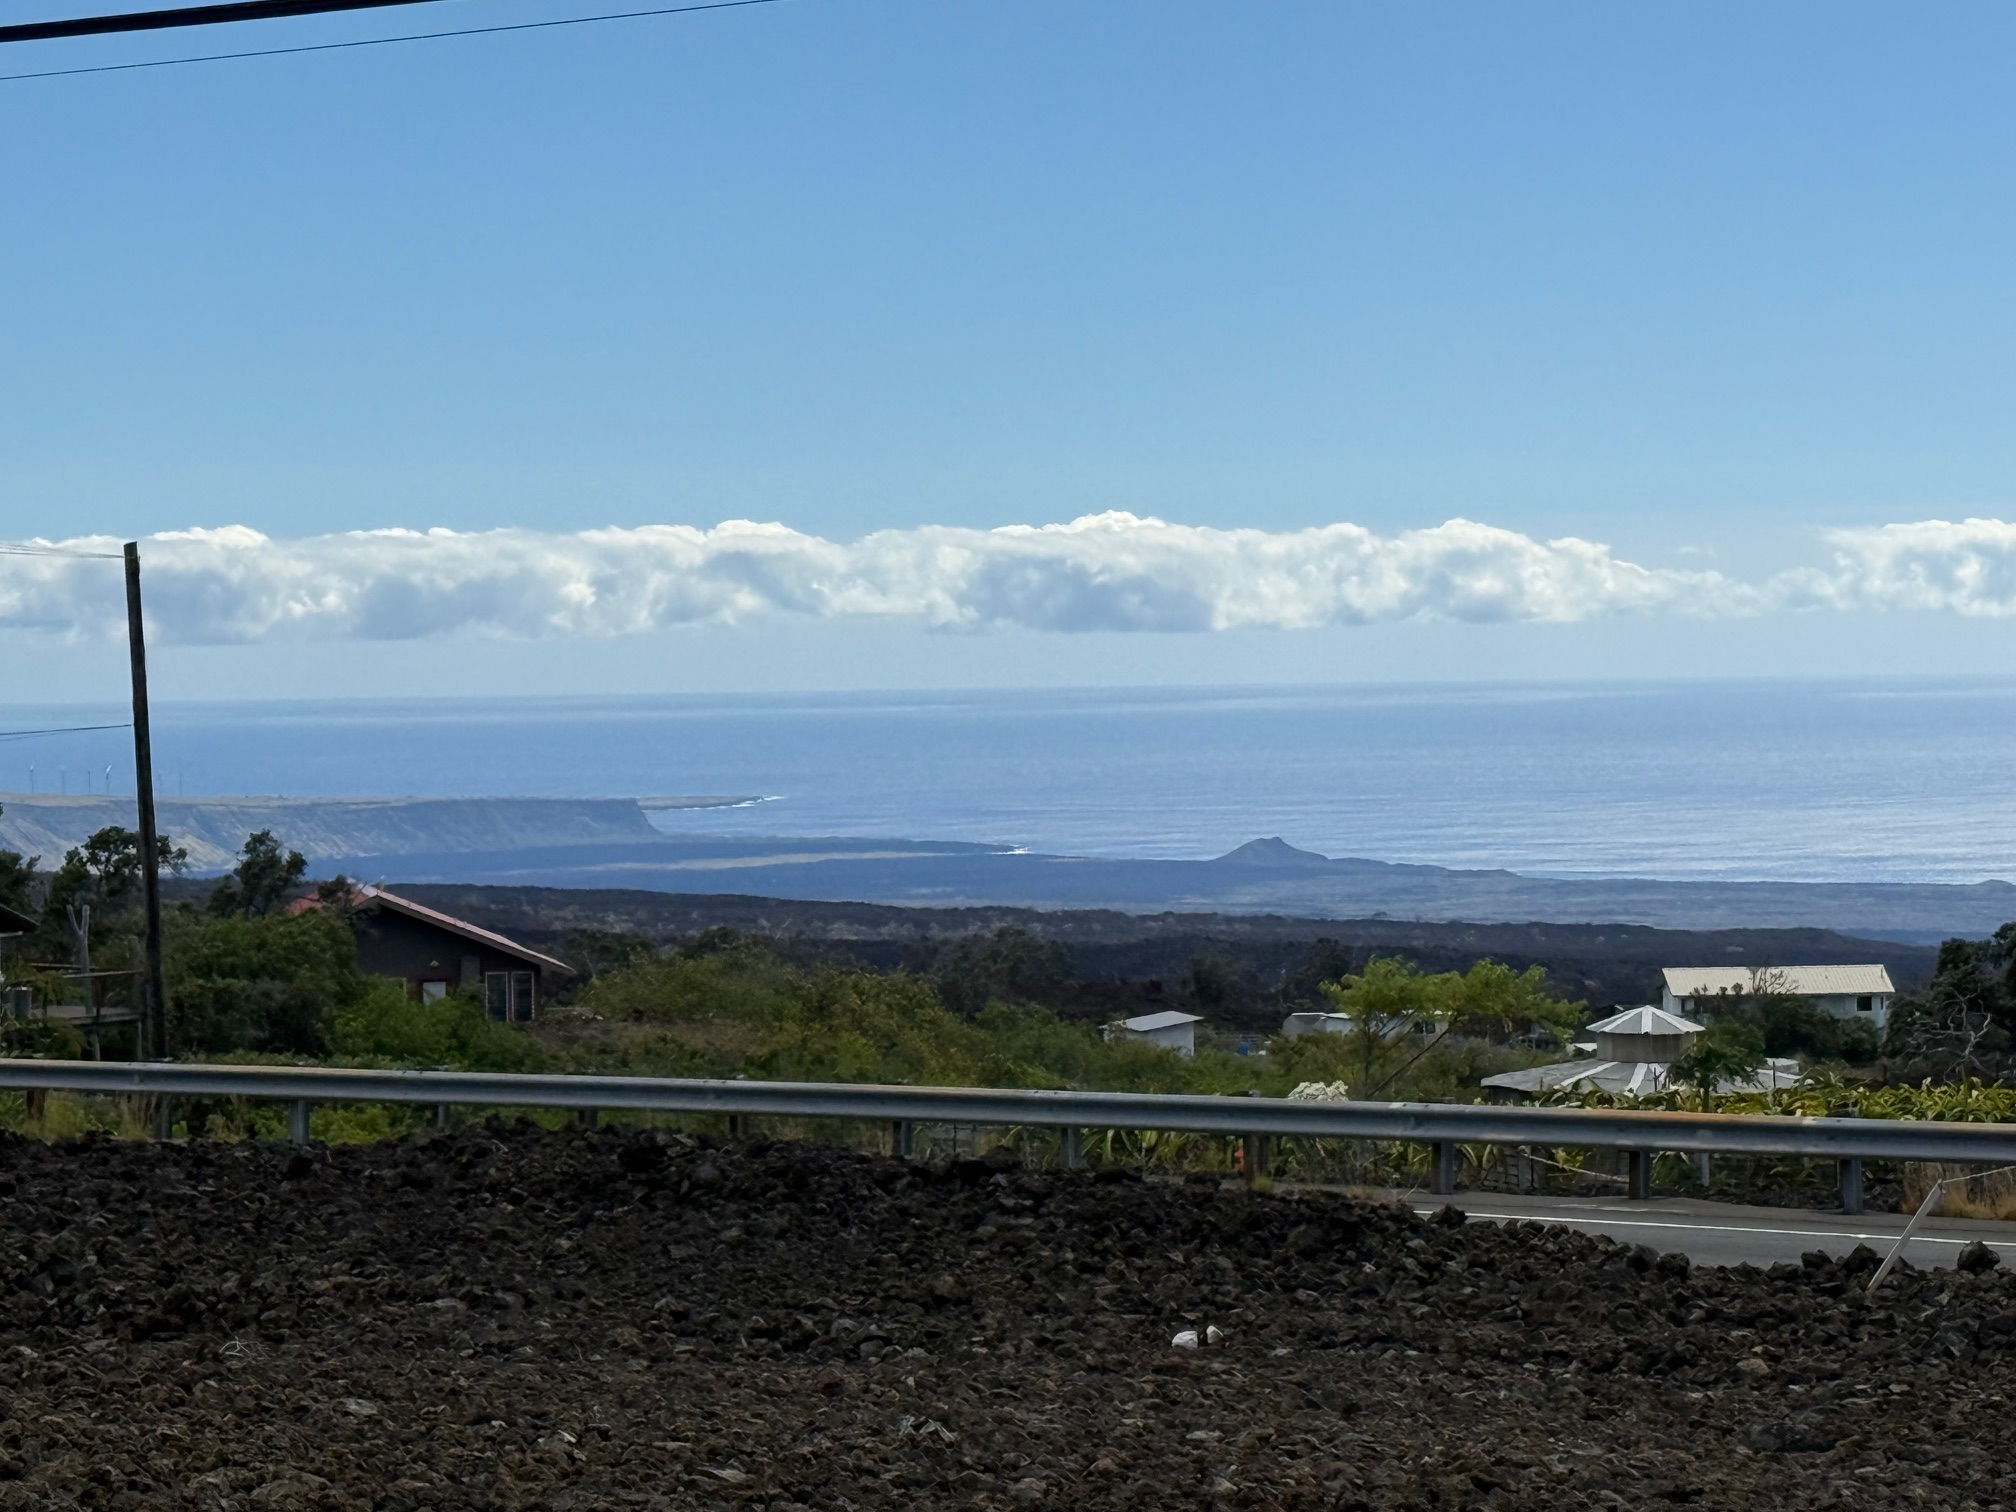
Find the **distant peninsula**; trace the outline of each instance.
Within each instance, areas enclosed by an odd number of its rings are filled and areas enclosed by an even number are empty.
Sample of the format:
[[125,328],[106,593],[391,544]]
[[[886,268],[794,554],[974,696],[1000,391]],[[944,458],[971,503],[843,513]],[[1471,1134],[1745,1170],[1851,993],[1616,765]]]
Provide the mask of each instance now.
[[[1565,879],[1321,855],[1276,837],[1260,837],[1216,858],[1151,860],[1052,855],[974,843],[874,837],[667,834],[653,825],[649,810],[733,808],[761,800],[744,796],[631,799],[451,798],[216,798],[163,800],[161,827],[189,850],[193,873],[224,870],[249,831],[268,828],[310,857],[316,869],[389,882],[624,889],[950,908],[1108,909],[1139,914],[1173,911],[1406,921],[1610,923],[1690,930],[1816,928],[1912,943],[1988,933],[2016,916],[2016,885],[2001,880],[1970,884],[1677,881],[1643,878]],[[131,800],[0,794],[0,845],[53,860],[101,825],[132,823]]]

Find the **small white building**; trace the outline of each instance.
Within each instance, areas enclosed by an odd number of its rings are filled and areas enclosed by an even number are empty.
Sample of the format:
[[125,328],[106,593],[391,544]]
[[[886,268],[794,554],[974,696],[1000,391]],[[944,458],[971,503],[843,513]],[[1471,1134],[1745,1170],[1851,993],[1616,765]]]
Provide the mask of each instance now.
[[1664,968],[1661,1007],[1674,1015],[1700,1014],[1716,997],[1765,994],[1801,996],[1810,999],[1817,1008],[1836,1017],[1868,1021],[1879,1035],[1884,1032],[1895,989],[1885,967],[1879,964],[1770,967],[1735,967],[1727,966]]
[[1290,1013],[1284,1020],[1281,1032],[1283,1037],[1294,1038],[1316,1033],[1349,1033],[1352,1021],[1348,1015],[1313,1010]]
[[1159,1046],[1175,1050],[1184,1057],[1194,1055],[1194,1026],[1201,1021],[1201,1016],[1173,1010],[1169,1010],[1109,1023],[1104,1028],[1104,1037],[1109,1041],[1122,1038],[1138,1038]]
[[[1347,1034],[1353,1031],[1355,1020],[1348,1014],[1310,1010],[1291,1013],[1285,1018],[1281,1032],[1283,1037],[1294,1038],[1317,1033]],[[1440,1027],[1431,1017],[1412,1020],[1397,1017],[1382,1028],[1381,1035],[1385,1040],[1395,1040],[1410,1034],[1422,1037],[1433,1037]]]

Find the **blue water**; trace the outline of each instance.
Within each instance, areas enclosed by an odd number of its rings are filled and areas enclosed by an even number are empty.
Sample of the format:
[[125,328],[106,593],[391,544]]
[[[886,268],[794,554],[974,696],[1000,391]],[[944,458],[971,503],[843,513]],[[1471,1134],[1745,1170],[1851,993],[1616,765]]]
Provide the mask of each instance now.
[[[771,796],[758,807],[667,817],[672,829],[753,834],[842,834],[978,840],[1046,851],[1117,856],[1207,857],[1264,834],[1329,854],[1561,874],[1832,880],[1974,880],[2016,877],[2016,681],[1938,683],[1725,684],[1131,690],[184,705],[157,709],[157,783],[163,795],[224,793],[623,796],[706,793]],[[124,732],[0,742],[0,789],[26,788],[32,759],[38,788],[101,789],[110,762],[115,792],[132,791]],[[0,731],[121,716],[117,710],[0,706]]]

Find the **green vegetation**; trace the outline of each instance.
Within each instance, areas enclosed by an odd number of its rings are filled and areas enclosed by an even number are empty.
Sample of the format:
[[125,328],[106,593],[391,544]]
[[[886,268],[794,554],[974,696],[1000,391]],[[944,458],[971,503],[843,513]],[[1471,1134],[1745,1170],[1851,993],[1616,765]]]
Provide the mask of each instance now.
[[[1037,1002],[1070,978],[1066,953],[1024,929],[1005,929],[948,947],[921,973],[788,959],[763,940],[714,929],[667,950],[615,933],[581,937],[590,973],[575,1002],[551,1004],[537,1025],[495,1024],[473,994],[417,1003],[398,985],[361,971],[341,880],[321,886],[321,908],[288,909],[306,874],[305,861],[265,831],[249,836],[237,866],[203,905],[169,910],[165,954],[172,1042],[179,1054],[211,1058],[312,1060],[355,1065],[1280,1096],[1307,1082],[1344,1083],[1357,1099],[1473,1100],[1480,1077],[1543,1058],[1524,1046],[1560,1042],[1583,1020],[1584,1005],[1554,997],[1540,968],[1518,971],[1486,959],[1462,971],[1424,972],[1400,957],[1380,957],[1306,986],[1349,1023],[1348,1031],[1269,1040],[1265,1054],[1242,1054],[1204,1025],[1193,1057],[1121,1036]],[[1848,1082],[1838,1068],[1870,1051],[1862,1024],[1832,1019],[1765,980],[1707,1006],[1708,1031],[1675,1069],[1675,1087],[1639,1106],[2001,1120],[2016,1117],[2016,1091],[1964,1072],[1950,1085],[1885,1085],[1879,1076]],[[100,963],[99,1001],[118,1001],[137,935],[138,836],[116,827],[99,832],[45,876],[27,859],[0,855],[0,886],[31,905],[57,958]],[[1957,1046],[1960,1060],[1991,1060],[2016,1027],[2016,925],[1985,942],[1948,942],[1932,985],[1900,999],[1889,1052]],[[1831,1065],[1785,1093],[1713,1097],[1713,1086],[1745,1078],[1775,1054]],[[76,1031],[31,1020],[0,1025],[0,1053],[78,1055]],[[1135,1157],[1230,1161],[1229,1142],[1114,1135]],[[1223,958],[1199,955],[1189,965],[1183,989],[1200,1005],[1246,990]],[[414,1122],[418,1112],[328,1109],[317,1129],[348,1138]],[[275,1111],[217,1105],[191,1115],[245,1131],[262,1130]],[[12,978],[49,991],[76,990],[69,974],[35,975],[12,963]],[[1597,1093],[1556,1101],[1611,1103]]]
[[[1880,1085],[1821,1072],[1809,1075],[1793,1087],[1773,1092],[1727,1094],[1717,1099],[1716,1112],[1818,1117],[1836,1114],[1872,1118],[1982,1122],[2016,1122],[2016,1087],[1992,1085],[1974,1077],[1948,1084]],[[1558,1105],[1597,1107],[1625,1106],[1691,1112],[1693,1105],[1691,1090],[1670,1089],[1665,1092],[1627,1099],[1598,1092],[1558,1094],[1548,1100]]]
[[1940,946],[1933,980],[1923,989],[1898,995],[1892,1002],[1882,1067],[1885,1079],[1898,1081],[1949,1080],[1969,1076],[2006,1080],[2016,1078],[2016,922],[2004,925],[1988,940],[1949,939]]
[[1712,1019],[1690,1047],[1671,1067],[1671,1080],[1678,1086],[1693,1088],[1702,1111],[1712,1111],[1716,1107],[1717,1087],[1753,1082],[1767,1059],[1765,1034],[1755,1025],[1736,1019]]
[[1479,1069],[1469,1063],[1478,1048],[1516,1032],[1553,1039],[1563,1037],[1581,1021],[1585,1005],[1551,997],[1539,966],[1520,973],[1493,961],[1479,961],[1466,972],[1423,974],[1402,958],[1375,957],[1363,972],[1320,985],[1333,1010],[1351,1021],[1343,1034],[1304,1037],[1281,1047],[1289,1055],[1302,1057],[1312,1072],[1325,1062],[1331,1075],[1307,1075],[1302,1080],[1349,1080],[1354,1097],[1390,1099],[1427,1095],[1426,1089],[1453,1077],[1474,1086],[1477,1077],[1510,1067],[1511,1061]]
[[556,1013],[536,1032],[556,1069],[648,1074],[1006,1087],[1283,1095],[1301,1082],[1376,1075],[1387,1097],[1465,1095],[1477,1076],[1523,1061],[1520,1052],[1477,1038],[1485,1029],[1571,1022],[1580,1009],[1547,997],[1540,972],[1515,973],[1486,961],[1466,972],[1424,976],[1402,961],[1377,960],[1337,987],[1339,1004],[1361,1006],[1369,1024],[1433,1024],[1434,1033],[1363,1043],[1355,1036],[1329,1034],[1272,1040],[1265,1056],[1240,1055],[1203,1037],[1191,1058],[1131,1037],[1106,1040],[1097,1026],[1063,1017],[1017,996],[1063,970],[1054,949],[1016,929],[962,946],[956,962],[972,967],[970,977],[941,963],[931,978],[838,966],[798,967],[779,959],[763,942],[712,932],[662,956],[636,957],[587,985],[575,1014]]
[[31,916],[35,909],[34,894],[39,857],[28,857],[17,851],[0,848],[0,905]]
[[209,912],[216,917],[256,918],[265,916],[281,906],[306,875],[307,862],[299,851],[283,851],[269,829],[251,833],[232,873],[216,883],[209,900]]

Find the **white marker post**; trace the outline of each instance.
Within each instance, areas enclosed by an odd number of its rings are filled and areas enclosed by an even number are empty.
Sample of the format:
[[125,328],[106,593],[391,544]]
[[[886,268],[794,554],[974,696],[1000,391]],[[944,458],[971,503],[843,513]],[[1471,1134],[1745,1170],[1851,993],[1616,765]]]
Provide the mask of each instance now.
[[1918,1209],[1908,1222],[1892,1249],[1870,1281],[1867,1291],[1872,1294],[1890,1272],[1900,1257],[1905,1246],[1924,1220],[1936,1210],[1943,1197],[1944,1181],[1935,1181]]

